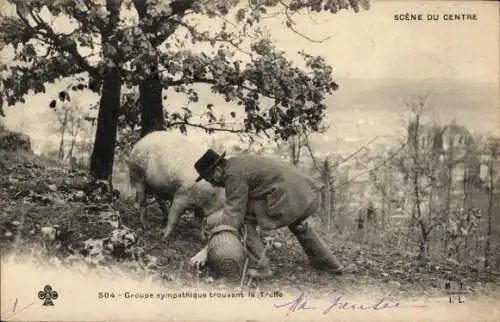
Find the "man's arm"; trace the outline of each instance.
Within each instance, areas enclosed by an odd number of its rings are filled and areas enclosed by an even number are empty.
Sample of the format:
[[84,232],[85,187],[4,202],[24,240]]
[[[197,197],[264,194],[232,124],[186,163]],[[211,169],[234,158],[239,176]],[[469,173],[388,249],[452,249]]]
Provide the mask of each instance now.
[[248,203],[248,197],[249,189],[247,184],[245,180],[237,176],[229,176],[226,180],[225,185],[225,189],[226,199],[224,209],[224,215],[230,220],[226,223],[232,226],[237,229],[239,229],[243,223],[247,211]]
[[[243,222],[247,211],[248,193],[249,189],[245,181],[237,176],[229,176],[225,182],[225,192],[226,198],[223,210],[222,211],[214,213],[207,217],[206,225],[209,232],[220,225],[227,225],[239,229]],[[189,261],[190,266],[199,267],[203,266],[206,264],[208,253],[208,247],[207,245],[194,256]]]
[[243,223],[247,211],[248,193],[249,189],[244,179],[238,176],[230,175],[225,179],[225,202],[223,210],[220,214],[207,218],[207,225],[209,230],[221,225],[228,225],[237,229],[239,229]]

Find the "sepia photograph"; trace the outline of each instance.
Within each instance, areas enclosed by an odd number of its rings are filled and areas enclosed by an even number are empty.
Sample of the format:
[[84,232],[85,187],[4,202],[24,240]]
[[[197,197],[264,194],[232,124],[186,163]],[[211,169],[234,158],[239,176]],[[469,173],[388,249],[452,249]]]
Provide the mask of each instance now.
[[497,1],[355,0],[0,0],[0,321],[500,321],[500,6]]

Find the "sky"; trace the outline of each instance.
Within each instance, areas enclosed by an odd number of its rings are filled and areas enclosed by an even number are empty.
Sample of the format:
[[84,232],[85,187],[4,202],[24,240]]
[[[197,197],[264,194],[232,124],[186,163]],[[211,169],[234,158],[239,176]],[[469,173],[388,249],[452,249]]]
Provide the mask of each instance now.
[[[334,65],[336,74],[340,77],[365,78],[373,79],[386,78],[409,78],[414,79],[433,78],[447,78],[476,81],[497,82],[499,70],[499,41],[498,4],[493,1],[391,1],[373,0],[370,10],[357,13],[343,10],[336,14],[322,13],[304,14],[295,18],[296,28],[308,37],[319,40],[330,37],[322,43],[314,43],[294,33],[285,27],[283,17],[263,19],[263,25],[271,29],[271,35],[278,47],[293,56],[299,49],[305,49],[310,53],[324,56]],[[403,13],[439,14],[441,19],[437,21],[394,21],[394,15]],[[472,13],[477,15],[477,21],[444,21],[443,14]],[[215,21],[206,18],[197,21],[209,25]],[[67,23],[59,21],[58,28],[65,29]]]
[[[325,14],[315,19],[316,23],[306,16],[296,28],[316,39],[332,37],[320,44],[312,43],[285,30],[284,26],[274,23],[278,27],[273,34],[279,44],[284,50],[291,51],[295,48],[307,48],[308,52],[325,55],[334,66],[336,74],[343,77],[378,79],[383,78],[427,79],[448,78],[473,81],[498,82],[499,62],[499,40],[498,4],[494,2],[468,1],[373,1],[371,9],[357,14],[344,12],[333,16]],[[476,13],[479,20],[475,21],[399,21],[393,21],[394,14],[407,13],[435,14],[466,13]]]
[[[328,39],[322,42],[312,42],[286,28],[282,19],[271,18],[263,20],[263,25],[270,29],[270,34],[276,46],[292,59],[297,59],[297,51],[304,50],[310,54],[324,56],[334,69],[334,77],[338,79],[356,79],[380,84],[398,79],[409,81],[458,81],[473,84],[480,83],[498,88],[499,62],[499,7],[497,2],[465,1],[373,1],[370,10],[357,13],[342,11],[334,15],[328,13],[305,15],[295,18],[296,29],[312,39]],[[24,131],[32,132],[34,137],[43,137],[44,125],[36,122],[48,103],[59,88],[52,88],[47,95],[28,98],[26,104],[6,109],[7,117],[4,123],[14,128],[19,128],[21,123]],[[361,122],[369,125],[371,116],[376,116],[372,113],[360,113],[343,114],[343,118],[352,122],[352,126],[345,126],[345,132],[355,128]],[[476,14],[476,21],[444,21],[444,14]],[[425,17],[423,21],[394,21],[394,15],[406,13],[421,14]],[[356,136],[358,132],[352,130],[350,134],[336,132],[331,135],[350,137]],[[439,21],[425,21],[427,14],[440,15]],[[356,81],[350,83],[349,92],[356,94]],[[209,26],[214,21],[203,19],[199,23]],[[491,104],[498,106],[498,90]],[[4,50],[3,59],[9,59],[9,52]],[[95,95],[88,95],[88,100],[96,100]],[[376,126],[396,126],[392,125],[376,123]],[[385,119],[378,112],[377,119]],[[492,117],[500,121],[498,113]],[[59,27],[65,28],[64,23],[59,23]]]

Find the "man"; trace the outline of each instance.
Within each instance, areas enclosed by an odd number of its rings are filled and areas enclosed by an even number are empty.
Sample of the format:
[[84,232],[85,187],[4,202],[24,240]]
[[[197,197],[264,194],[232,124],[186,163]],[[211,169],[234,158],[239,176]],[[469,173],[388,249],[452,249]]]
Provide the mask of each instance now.
[[[210,149],[193,165],[200,176],[196,181],[205,180],[215,187],[224,187],[226,198],[223,211],[209,217],[208,231],[220,231],[225,229],[237,231],[244,231],[244,243],[247,250],[249,262],[247,271],[250,276],[257,277],[267,277],[272,274],[268,259],[265,255],[265,247],[256,229],[257,225],[263,230],[273,230],[287,226],[297,238],[313,266],[320,269],[327,269],[336,274],[342,274],[343,268],[340,262],[330,251],[327,246],[305,221],[319,210],[323,185],[311,177],[300,172],[295,168],[287,164],[257,155],[242,155],[226,159],[225,152],[221,155]],[[196,266],[205,264],[207,257],[206,247],[191,259],[190,264]]]

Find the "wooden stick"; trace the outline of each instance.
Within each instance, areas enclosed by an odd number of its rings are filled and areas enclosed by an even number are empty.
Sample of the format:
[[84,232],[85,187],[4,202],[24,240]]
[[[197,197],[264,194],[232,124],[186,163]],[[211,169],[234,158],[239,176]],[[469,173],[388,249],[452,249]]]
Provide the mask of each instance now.
[[246,274],[249,260],[248,257],[248,255],[245,260],[244,267],[241,278],[240,283],[240,289],[244,288],[243,287],[244,281]]

